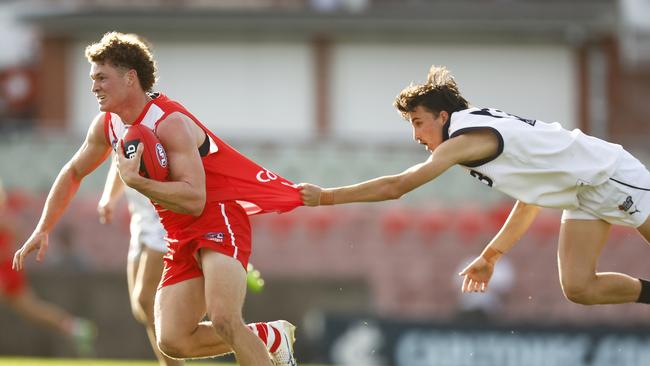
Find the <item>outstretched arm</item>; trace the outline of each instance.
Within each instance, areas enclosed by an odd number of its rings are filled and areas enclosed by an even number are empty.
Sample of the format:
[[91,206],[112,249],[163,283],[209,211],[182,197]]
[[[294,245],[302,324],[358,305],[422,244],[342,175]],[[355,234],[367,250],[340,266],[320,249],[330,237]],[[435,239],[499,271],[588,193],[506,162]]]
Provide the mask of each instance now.
[[382,201],[400,198],[404,194],[433,179],[446,170],[450,165],[446,166],[439,162],[434,160],[432,155],[426,162],[415,165],[399,174],[380,177],[353,185],[334,188],[329,188],[323,189],[312,184],[304,183],[300,185],[303,202],[308,206],[329,205],[356,202],[371,202]]
[[114,159],[111,163],[102,195],[98,204],[98,211],[100,223],[105,224],[111,224],[114,209],[117,201],[124,191],[124,184],[119,176],[117,168],[117,164]]
[[353,185],[341,187],[324,189],[316,185],[305,183],[300,184],[303,202],[307,206],[329,205],[356,202],[372,202],[396,199],[416,188],[436,178],[452,166],[461,163],[481,160],[494,154],[498,147],[498,143],[493,135],[480,132],[464,134],[448,140],[437,147],[427,161],[413,166],[399,174],[384,176]]
[[103,125],[103,114],[99,114],[93,121],[89,129],[85,140],[79,149],[67,164],[62,168],[49,192],[41,217],[35,229],[29,238],[19,250],[14,254],[13,268],[19,270],[23,269],[25,256],[38,248],[37,261],[43,260],[48,244],[48,234],[59,219],[76,193],[83,178],[97,168],[106,158],[110,152],[110,146],[105,137]]
[[482,253],[458,275],[464,276],[462,288],[462,292],[485,292],[492,275],[495,265],[499,258],[513,247],[528,229],[534,220],[541,208],[538,206],[532,205],[517,201],[514,206],[509,216],[500,230],[496,235],[484,249]]

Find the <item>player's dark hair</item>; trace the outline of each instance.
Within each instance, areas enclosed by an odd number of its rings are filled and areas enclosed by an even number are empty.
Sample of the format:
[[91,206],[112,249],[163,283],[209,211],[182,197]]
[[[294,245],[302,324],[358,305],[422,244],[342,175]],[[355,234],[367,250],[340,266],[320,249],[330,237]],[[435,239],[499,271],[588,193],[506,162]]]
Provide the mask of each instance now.
[[132,69],[136,71],[138,79],[143,90],[147,92],[151,92],[156,80],[156,76],[157,68],[149,45],[146,40],[134,34],[127,34],[116,32],[110,32],[105,34],[99,42],[87,46],[85,50],[85,55],[89,62],[103,63],[107,62],[116,67],[124,68],[128,70]]
[[436,115],[441,111],[446,111],[449,113],[469,108],[469,104],[465,98],[461,95],[458,87],[451,73],[444,67],[440,67],[433,65],[429,71],[427,82],[424,84],[412,84],[402,90],[396,98],[393,104],[405,119],[408,118],[407,113],[414,111],[418,106],[423,106]]

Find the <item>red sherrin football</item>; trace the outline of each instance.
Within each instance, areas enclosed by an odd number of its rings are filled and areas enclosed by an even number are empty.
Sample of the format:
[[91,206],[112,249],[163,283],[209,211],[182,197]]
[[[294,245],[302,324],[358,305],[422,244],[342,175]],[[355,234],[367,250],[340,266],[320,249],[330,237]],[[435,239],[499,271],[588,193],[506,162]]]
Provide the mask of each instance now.
[[135,154],[138,144],[141,143],[144,145],[144,149],[140,165],[139,174],[143,177],[160,181],[166,181],[169,173],[168,165],[168,161],[166,153],[159,139],[151,129],[141,124],[137,124],[128,127],[123,136],[123,145],[124,153],[127,158],[131,158]]

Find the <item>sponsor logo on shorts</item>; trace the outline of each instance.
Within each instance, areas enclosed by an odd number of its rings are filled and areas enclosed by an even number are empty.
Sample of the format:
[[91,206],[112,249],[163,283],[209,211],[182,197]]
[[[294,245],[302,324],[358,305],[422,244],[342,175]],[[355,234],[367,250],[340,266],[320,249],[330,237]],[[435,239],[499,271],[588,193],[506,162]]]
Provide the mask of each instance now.
[[167,165],[167,159],[165,151],[163,147],[160,143],[157,143],[155,147],[157,157],[159,162],[162,167],[166,167]]
[[204,237],[209,240],[215,241],[216,242],[221,243],[223,242],[224,236],[223,232],[212,232],[205,234]]
[[634,206],[633,210],[631,212],[630,210],[634,204],[634,202],[631,196],[627,196],[627,197],[623,203],[618,206],[618,209],[622,211],[627,212],[631,215],[641,211]]

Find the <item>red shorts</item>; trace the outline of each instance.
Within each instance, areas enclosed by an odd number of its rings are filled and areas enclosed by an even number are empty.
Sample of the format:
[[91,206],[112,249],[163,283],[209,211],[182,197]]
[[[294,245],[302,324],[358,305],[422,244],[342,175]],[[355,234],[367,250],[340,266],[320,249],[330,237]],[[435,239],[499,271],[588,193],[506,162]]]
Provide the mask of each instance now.
[[248,216],[243,208],[235,202],[221,202],[207,203],[203,213],[190,227],[176,233],[168,233],[168,250],[164,258],[164,269],[159,288],[204,275],[197,260],[197,252],[201,249],[208,249],[237,259],[246,270],[251,252],[251,229]]
[[23,271],[16,271],[12,269],[12,259],[8,259],[0,262],[0,292],[7,297],[12,297],[20,294],[24,289],[26,285],[26,280]]

